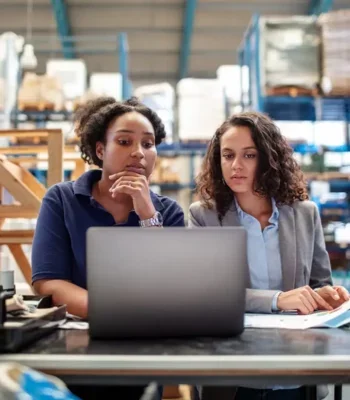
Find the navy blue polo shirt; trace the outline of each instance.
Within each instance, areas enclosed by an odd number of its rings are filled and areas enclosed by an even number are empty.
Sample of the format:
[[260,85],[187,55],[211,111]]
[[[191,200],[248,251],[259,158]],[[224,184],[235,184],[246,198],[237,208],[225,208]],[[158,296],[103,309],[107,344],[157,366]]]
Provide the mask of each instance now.
[[[124,226],[135,227],[139,226],[139,217],[133,210],[129,215],[128,222],[116,225],[113,216],[92,198],[92,188],[94,183],[101,179],[102,170],[90,170],[82,175],[78,180],[56,184],[49,189],[43,199],[37,222],[32,249],[32,282],[42,279],[57,279],[68,280],[82,288],[86,288],[86,232],[91,227],[104,226],[108,227],[113,226],[120,227]],[[173,200],[167,197],[158,195],[151,191],[151,198],[156,210],[163,214],[163,226],[184,226],[184,215],[180,206]]]

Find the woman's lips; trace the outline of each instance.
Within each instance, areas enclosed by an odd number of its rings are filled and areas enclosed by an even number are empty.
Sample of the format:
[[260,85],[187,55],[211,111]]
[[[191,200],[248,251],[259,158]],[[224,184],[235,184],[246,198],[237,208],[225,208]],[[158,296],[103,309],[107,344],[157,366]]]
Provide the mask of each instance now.
[[140,166],[128,166],[124,169],[127,171],[132,172],[143,175],[145,174],[145,168],[144,168]]
[[238,183],[243,183],[247,178],[248,177],[240,176],[232,176],[231,179],[233,182]]

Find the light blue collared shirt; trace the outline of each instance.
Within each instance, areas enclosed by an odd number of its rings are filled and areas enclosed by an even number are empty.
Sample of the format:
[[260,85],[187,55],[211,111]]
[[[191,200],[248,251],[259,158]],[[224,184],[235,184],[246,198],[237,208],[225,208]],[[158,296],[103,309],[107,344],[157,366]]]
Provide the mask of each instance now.
[[282,289],[282,269],[279,242],[278,225],[279,212],[274,199],[272,199],[272,214],[269,220],[269,224],[263,231],[259,222],[257,219],[243,211],[235,199],[237,211],[241,225],[247,230],[247,253],[251,284],[251,289],[256,289],[275,290],[279,291],[274,298],[272,304],[272,310],[277,311],[277,301],[278,295]]
[[[256,289],[276,290],[278,291],[274,297],[271,306],[273,311],[277,311],[277,299],[282,290],[282,268],[279,241],[278,227],[279,212],[274,199],[272,197],[272,214],[269,220],[269,224],[263,231],[259,222],[257,219],[243,211],[235,199],[237,211],[241,225],[247,230],[247,253],[251,284],[251,288]],[[276,390],[281,389],[295,389],[300,386],[274,386],[269,388]]]

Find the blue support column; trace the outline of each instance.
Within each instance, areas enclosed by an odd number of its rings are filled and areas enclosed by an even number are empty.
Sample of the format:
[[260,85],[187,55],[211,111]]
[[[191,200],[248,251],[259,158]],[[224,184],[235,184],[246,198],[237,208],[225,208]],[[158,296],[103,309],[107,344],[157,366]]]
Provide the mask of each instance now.
[[332,10],[334,0],[310,0],[309,13],[311,15],[315,15],[317,16],[323,13],[326,13]]
[[131,89],[130,91],[131,85],[129,79],[128,56],[129,49],[128,48],[127,34],[121,31],[118,35],[118,49],[119,67],[119,71],[122,76],[122,96],[123,100],[129,98],[131,94]]
[[184,21],[183,28],[182,40],[181,44],[179,66],[179,79],[185,78],[188,74],[188,70],[189,58],[191,50],[191,44],[195,17],[197,6],[197,0],[186,0],[185,3]]
[[68,16],[66,1],[64,0],[51,0],[51,2],[56,22],[57,27],[57,31],[61,41],[63,54],[64,58],[71,59],[75,58],[74,45],[72,41],[66,40],[67,37],[71,36],[71,31]]
[[255,73],[256,79],[255,86],[256,84],[255,93],[255,103],[258,111],[263,113],[264,109],[264,99],[262,95],[261,69],[261,64],[260,41],[260,22],[259,15],[255,14],[253,17],[253,24],[254,22],[253,28],[255,32],[254,36],[255,44]]
[[238,54],[240,69],[240,90],[241,88],[240,97],[240,104],[242,108],[243,111],[244,109],[244,105],[243,86],[243,69],[245,66],[245,57],[243,48],[238,50]]

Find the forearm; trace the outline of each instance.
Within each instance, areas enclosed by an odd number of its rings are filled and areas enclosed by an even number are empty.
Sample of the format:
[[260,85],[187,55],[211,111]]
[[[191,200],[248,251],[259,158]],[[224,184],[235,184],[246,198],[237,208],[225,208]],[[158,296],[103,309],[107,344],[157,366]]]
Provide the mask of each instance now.
[[88,294],[87,290],[83,289],[72,283],[67,281],[61,280],[40,280],[33,283],[34,291],[41,295],[52,295],[54,305],[60,305],[64,304],[67,305],[67,311],[71,314],[78,316],[85,319],[87,318],[88,310]]
[[248,289],[246,291],[246,306],[245,308],[246,312],[257,313],[272,313],[272,307],[274,296],[280,291],[272,290]]

